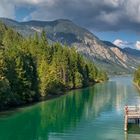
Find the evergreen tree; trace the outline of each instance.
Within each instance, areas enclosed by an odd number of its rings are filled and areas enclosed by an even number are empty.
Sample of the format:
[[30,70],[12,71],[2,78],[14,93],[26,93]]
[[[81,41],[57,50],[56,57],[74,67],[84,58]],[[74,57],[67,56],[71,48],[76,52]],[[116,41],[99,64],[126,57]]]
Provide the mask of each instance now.
[[[0,48],[0,109],[8,108],[10,106],[15,106],[35,101],[40,100],[41,97],[46,97],[49,95],[63,94],[66,89],[80,88],[81,87],[87,86],[91,83],[107,80],[107,76],[106,73],[100,70],[91,62],[78,53],[76,51],[72,46],[72,48],[65,46],[60,45],[62,44],[57,43],[50,45],[46,38],[46,34],[43,30],[40,36],[36,33],[33,37],[31,36],[28,38],[24,38],[16,32],[11,29],[0,23],[0,44],[4,45],[3,49]],[[135,77],[139,77],[139,72],[136,72]]]
[[134,76],[134,81],[140,88],[140,67],[135,71]]

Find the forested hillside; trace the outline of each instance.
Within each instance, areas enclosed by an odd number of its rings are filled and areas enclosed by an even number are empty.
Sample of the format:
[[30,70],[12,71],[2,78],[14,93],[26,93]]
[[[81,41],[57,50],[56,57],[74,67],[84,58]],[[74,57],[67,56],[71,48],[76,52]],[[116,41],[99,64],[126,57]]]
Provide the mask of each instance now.
[[52,21],[35,21],[20,22],[13,20],[5,18],[0,18],[0,22],[1,20],[6,26],[10,27],[15,30],[23,36],[25,37],[32,36],[37,32],[40,36],[42,30],[43,30],[48,33],[47,34],[47,38],[49,43],[59,42],[63,44],[67,44],[68,48],[74,46],[76,50],[77,51],[88,59],[89,59],[93,62],[99,67],[103,69],[108,73],[112,75],[117,74],[129,74],[134,72],[136,68],[140,65],[140,51],[133,49],[128,48],[124,49],[120,48],[117,46],[108,41],[103,41],[101,40],[93,33],[69,20],[65,19],[60,19]]
[[140,67],[135,71],[134,76],[134,81],[140,88]]
[[101,71],[91,62],[84,58],[79,54],[72,48],[56,43],[52,45],[49,45],[46,39],[46,33],[43,31],[39,37],[37,33],[33,36],[35,37],[24,38],[19,34],[10,28],[6,27],[4,24],[0,23],[0,109],[3,109],[20,105],[40,100],[41,97],[46,97],[50,95],[62,94],[65,90],[69,89],[73,89],[83,87],[95,82],[107,80],[107,76],[105,72]]

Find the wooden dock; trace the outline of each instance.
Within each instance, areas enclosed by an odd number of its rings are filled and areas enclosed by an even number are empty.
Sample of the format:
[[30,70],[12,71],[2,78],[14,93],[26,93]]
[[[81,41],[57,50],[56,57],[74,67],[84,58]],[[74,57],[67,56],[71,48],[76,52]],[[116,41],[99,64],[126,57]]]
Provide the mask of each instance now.
[[138,106],[125,106],[124,110],[125,116],[124,129],[126,132],[128,130],[128,126],[129,120],[133,120],[135,122],[133,123],[138,123],[139,125],[140,121],[140,105]]

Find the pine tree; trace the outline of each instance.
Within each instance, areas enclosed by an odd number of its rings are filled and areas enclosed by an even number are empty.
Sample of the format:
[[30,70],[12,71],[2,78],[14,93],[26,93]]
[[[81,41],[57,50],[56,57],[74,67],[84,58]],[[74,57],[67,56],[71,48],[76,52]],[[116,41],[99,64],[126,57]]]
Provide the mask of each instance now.
[[[59,43],[52,44],[52,45],[48,44],[46,37],[46,34],[43,30],[40,36],[36,33],[33,37],[31,36],[28,38],[24,38],[16,32],[2,24],[0,24],[0,44],[4,45],[4,49],[0,49],[0,109],[11,106],[15,106],[38,100],[40,100],[40,97],[46,97],[49,95],[63,94],[66,89],[78,88],[89,85],[89,83],[93,83],[96,81],[102,81],[107,80],[107,74],[103,71],[100,70],[91,62],[78,53],[76,51],[73,47],[64,46]],[[135,79],[140,85],[140,75],[139,70],[135,73]]]

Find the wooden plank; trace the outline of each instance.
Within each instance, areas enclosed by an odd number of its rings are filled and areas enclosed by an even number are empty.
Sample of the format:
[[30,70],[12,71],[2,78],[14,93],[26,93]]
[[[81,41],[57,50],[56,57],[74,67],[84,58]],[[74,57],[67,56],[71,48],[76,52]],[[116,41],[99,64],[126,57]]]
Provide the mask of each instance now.
[[124,130],[127,131],[128,127],[127,129],[128,125],[128,120],[131,119],[135,119],[135,122],[139,123],[140,115],[140,106],[136,106],[138,105],[134,106],[125,106],[124,111],[125,115],[124,126]]

